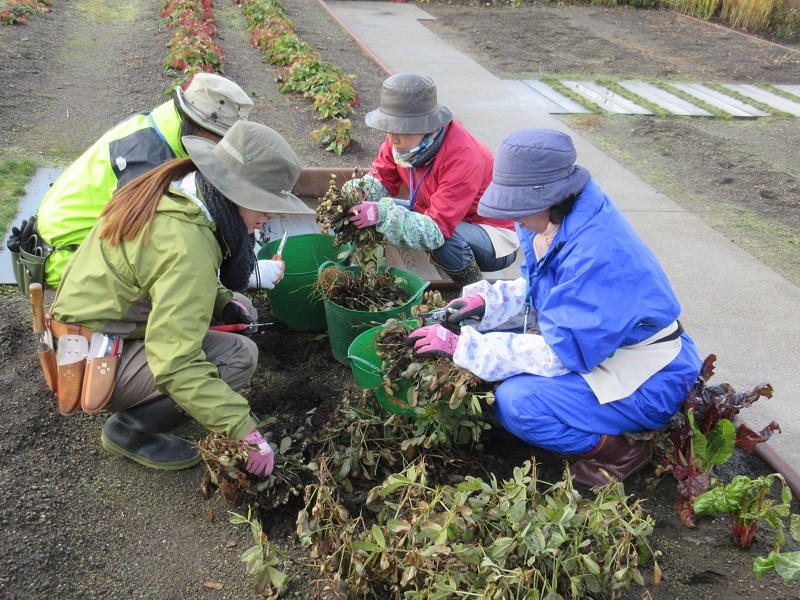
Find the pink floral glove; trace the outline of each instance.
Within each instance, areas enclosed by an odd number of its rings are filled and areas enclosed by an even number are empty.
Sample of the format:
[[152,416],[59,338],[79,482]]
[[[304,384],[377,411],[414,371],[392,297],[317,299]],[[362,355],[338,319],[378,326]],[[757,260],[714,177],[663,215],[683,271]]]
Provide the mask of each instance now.
[[458,335],[438,324],[430,326],[422,327],[410,333],[407,339],[407,344],[414,344],[414,353],[417,355],[432,355],[441,356],[452,359],[454,353],[459,339]]
[[463,325],[475,324],[481,320],[485,314],[486,304],[482,296],[478,295],[464,298],[458,298],[452,301],[445,307],[447,316],[446,319],[447,323],[458,326]]
[[254,429],[243,441],[258,447],[254,449],[248,448],[249,459],[245,466],[245,470],[254,475],[266,477],[272,473],[274,466],[274,453],[270,446],[266,441],[258,430]]
[[352,207],[349,211],[354,214],[348,220],[360,229],[377,225],[379,213],[378,203],[374,202],[363,202]]

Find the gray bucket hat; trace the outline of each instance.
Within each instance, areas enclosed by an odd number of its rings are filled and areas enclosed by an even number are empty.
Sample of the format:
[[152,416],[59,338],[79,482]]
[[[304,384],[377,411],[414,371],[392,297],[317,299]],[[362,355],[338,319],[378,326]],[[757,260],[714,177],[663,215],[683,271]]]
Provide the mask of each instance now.
[[438,104],[436,86],[430,77],[412,73],[398,73],[386,79],[382,86],[379,108],[367,114],[365,120],[368,126],[387,133],[402,134],[428,134],[441,128],[452,120],[453,114],[447,106]]
[[290,192],[300,174],[302,167],[300,160],[281,135],[265,125],[247,121],[238,121],[233,125],[220,142],[216,144],[210,140],[195,136],[184,136],[182,140],[191,159],[203,175],[226,197],[239,206],[255,211],[284,214],[316,214],[313,210]]
[[580,193],[590,179],[589,170],[573,164],[577,155],[571,138],[562,132],[546,129],[523,129],[511,133],[501,141],[494,163],[492,180],[480,200],[477,211],[480,216],[499,219],[518,219],[540,212],[565,200],[571,195]]
[[246,120],[254,104],[248,95],[235,83],[219,75],[201,72],[196,74],[185,91],[180,87],[176,88],[177,98],[181,107],[192,120],[202,127],[223,136],[234,123],[239,120]]

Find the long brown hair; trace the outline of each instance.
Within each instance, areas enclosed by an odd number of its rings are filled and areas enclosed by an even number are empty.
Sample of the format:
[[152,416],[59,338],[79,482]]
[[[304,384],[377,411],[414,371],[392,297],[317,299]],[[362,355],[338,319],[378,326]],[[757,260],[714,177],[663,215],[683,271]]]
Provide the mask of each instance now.
[[[157,167],[135,178],[118,190],[102,212],[100,218],[104,219],[99,237],[107,241],[110,246],[114,246],[137,237],[145,227],[149,227],[155,216],[158,204],[171,182],[184,176],[197,168],[190,158],[168,160]],[[144,242],[150,237],[148,232]]]

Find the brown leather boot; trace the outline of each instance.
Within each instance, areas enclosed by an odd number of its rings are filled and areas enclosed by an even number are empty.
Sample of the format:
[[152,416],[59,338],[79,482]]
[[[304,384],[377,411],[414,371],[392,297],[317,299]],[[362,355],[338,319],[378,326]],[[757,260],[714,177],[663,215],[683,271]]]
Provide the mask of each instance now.
[[592,451],[582,455],[580,460],[572,464],[569,469],[574,483],[589,487],[606,485],[612,480],[621,481],[645,467],[652,458],[652,442],[629,440],[622,436],[603,435],[598,444]]

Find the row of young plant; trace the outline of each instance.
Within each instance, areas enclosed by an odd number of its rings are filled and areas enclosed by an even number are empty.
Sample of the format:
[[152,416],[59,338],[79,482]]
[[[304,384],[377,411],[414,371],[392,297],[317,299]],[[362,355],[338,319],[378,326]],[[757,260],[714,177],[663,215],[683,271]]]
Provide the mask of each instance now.
[[19,24],[24,25],[28,24],[28,19],[38,13],[52,12],[53,0],[8,0],[6,6],[0,12],[0,24],[5,25]]
[[191,80],[194,75],[200,72],[219,73],[223,72],[224,62],[223,51],[215,41],[216,25],[211,0],[168,0],[164,3],[160,17],[172,31],[172,37],[168,45],[169,53],[163,64],[168,76],[178,76],[177,84],[180,85]]
[[285,15],[285,7],[280,0],[234,0],[242,5],[252,45],[261,50],[270,63],[283,68],[279,73],[280,91],[298,93],[311,100],[320,120],[327,121],[311,133],[313,138],[328,151],[339,155],[351,143],[352,125],[348,117],[355,112],[354,107],[359,105],[359,96],[353,84],[356,77],[344,74],[341,68],[325,60],[305,42],[297,37],[295,24]]
[[[641,567],[652,560],[653,581],[657,584],[662,576],[649,539],[655,524],[639,502],[626,495],[622,484],[611,483],[588,498],[573,488],[567,472],[556,484],[539,480],[535,458],[514,469],[510,478],[499,480],[486,466],[478,446],[488,426],[482,411],[493,401],[492,387],[445,359],[415,357],[406,340],[414,322],[396,318],[386,323],[377,337],[377,353],[384,375],[383,391],[391,403],[406,410],[390,415],[378,408],[373,392],[347,393],[325,426],[307,438],[300,432],[285,436],[278,445],[275,473],[265,481],[257,481],[239,468],[246,455],[243,445],[211,437],[202,444],[209,474],[203,479],[206,498],[217,490],[232,506],[248,506],[248,516],[234,514],[232,522],[249,524],[256,543],[241,556],[261,596],[279,597],[300,569],[313,569],[316,598],[445,598],[478,595],[485,598],[612,597],[644,581]],[[732,422],[741,410],[773,392],[767,384],[739,394],[728,385],[708,386],[716,357],[709,356],[680,413],[663,430],[643,435],[654,442],[662,463],[658,475],[672,474],[679,481],[676,505],[686,526],[694,526],[696,514],[728,512],[741,545],[749,544],[760,522],[774,531],[773,552],[757,559],[753,570],[759,576],[774,570],[787,582],[799,577],[800,553],[779,552],[786,541],[784,522],[788,516],[790,536],[800,542],[799,516],[788,514],[791,495],[780,474],[754,479],[739,476],[726,486],[713,481],[711,468],[728,460],[736,444],[749,450],[779,429],[773,422],[759,434]],[[343,216],[354,199],[333,182],[318,210],[318,220],[337,234],[340,243],[355,244],[354,256],[364,270],[380,271],[380,236],[363,237]],[[308,552],[304,560],[287,556],[269,541],[259,519],[302,493],[305,504],[297,516],[297,536]],[[445,305],[438,292],[427,292],[418,313]],[[768,497],[774,482],[781,482],[781,503]],[[408,383],[408,391],[400,392],[399,380]]]

